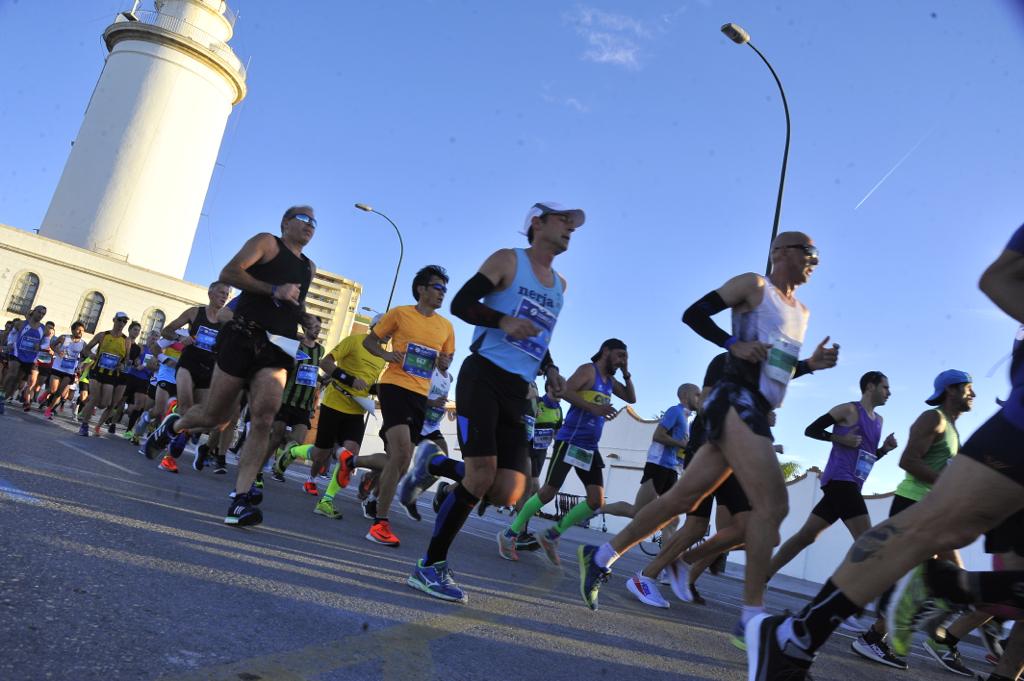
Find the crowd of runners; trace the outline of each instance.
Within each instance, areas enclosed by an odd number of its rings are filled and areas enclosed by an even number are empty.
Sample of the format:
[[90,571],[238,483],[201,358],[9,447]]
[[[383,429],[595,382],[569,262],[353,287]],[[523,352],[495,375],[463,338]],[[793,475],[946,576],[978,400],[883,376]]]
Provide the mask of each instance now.
[[[819,264],[819,252],[808,234],[781,232],[771,245],[771,274],[740,274],[691,304],[682,315],[684,325],[723,350],[706,368],[702,384],[683,383],[655,429],[635,500],[606,503],[600,442],[604,423],[617,412],[612,399],[632,404],[637,398],[626,343],[614,337],[595,344],[597,352],[564,377],[548,350],[569,287],[553,265],[585,220],[584,211],[549,202],[532,205],[523,226],[529,246],[494,251],[451,298],[450,313],[474,327],[457,379],[448,372],[456,352],[455,328],[442,312],[450,283],[443,266],[422,267],[411,280],[411,303],[373,317],[368,333],[349,336],[328,351],[318,340],[321,321],[303,308],[316,265],[304,253],[318,226],[311,206],[292,206],[281,218],[280,234],[257,233],[234,255],[208,290],[208,301],[147,334],[122,311],[87,341],[81,321],[59,334],[43,305],[5,326],[0,406],[75,420],[81,437],[120,432],[163,471],[174,474],[191,438],[193,470],[226,475],[228,448],[238,451],[238,465],[224,523],[253,526],[263,520],[264,471],[280,482],[296,458],[308,461],[307,492],[316,515],[340,520],[334,499],[361,469],[358,487],[369,541],[396,548],[401,543],[388,520],[394,504],[418,521],[417,498],[442,478],[434,494],[435,525],[421,558],[411,565],[408,585],[438,599],[467,602],[448,563],[454,542],[473,508],[514,507],[514,518],[496,537],[499,558],[515,561],[523,550],[540,550],[554,566],[560,565],[559,539],[566,530],[599,512],[631,518],[627,526],[601,546],[581,545],[577,553],[580,598],[594,611],[616,559],[660,531],[662,549],[641,572],[626,576],[625,589],[646,606],[667,608],[662,583],[683,603],[704,604],[695,582],[730,551],[746,551],[743,603],[728,638],[747,653],[750,680],[804,679],[831,632],[871,606],[878,619],[852,643],[852,652],[883,665],[904,669],[914,630],[925,631],[921,648],[951,673],[995,681],[1019,678],[1024,667],[1024,630],[1012,627],[1024,604],[1024,226],[981,276],[980,290],[1022,327],[1013,343],[1010,392],[999,412],[962,443],[956,420],[973,405],[972,377],[964,370],[943,370],[921,395],[927,406],[904,436],[886,432],[878,409],[890,398],[889,379],[875,367],[864,367],[859,400],[839,403],[806,426],[805,436],[831,444],[819,501],[797,534],[782,540],[778,529],[790,509],[771,431],[791,380],[837,366],[840,348],[827,338],[803,353],[809,312],[795,295]],[[850,552],[814,598],[797,614],[770,615],[763,604],[770,579],[840,519],[855,540]],[[861,488],[878,459],[897,451],[905,475],[894,496],[888,520],[872,528]],[[544,531],[530,532],[529,523],[554,498],[573,471],[587,494]],[[977,629],[995,669],[986,675],[967,668],[957,643]],[[984,534],[993,570],[967,573],[956,551]],[[439,431],[454,384],[459,459]],[[361,452],[368,419],[379,403],[383,452]],[[712,317],[731,312],[731,330],[723,330]],[[716,534],[704,540],[716,500]],[[316,479],[327,472],[329,481],[321,493]],[[314,416],[317,434],[307,442]]]

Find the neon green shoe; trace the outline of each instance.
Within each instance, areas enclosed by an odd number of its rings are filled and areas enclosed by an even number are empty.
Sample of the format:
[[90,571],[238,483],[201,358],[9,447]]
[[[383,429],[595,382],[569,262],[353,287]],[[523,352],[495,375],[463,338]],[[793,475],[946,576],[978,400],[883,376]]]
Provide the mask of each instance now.
[[319,501],[313,511],[316,514],[321,515],[330,519],[339,520],[343,518],[342,513],[336,511],[333,505],[333,501],[325,498]]
[[889,644],[894,653],[901,657],[906,657],[911,644],[915,625],[918,620],[918,614],[929,595],[924,580],[924,564],[916,566],[897,583],[891,596],[886,612],[886,618],[889,631]]
[[284,474],[290,464],[295,460],[291,453],[291,448],[298,443],[290,441],[283,446],[277,449],[275,453],[275,460],[272,471],[272,475],[274,479],[283,482],[284,480]]

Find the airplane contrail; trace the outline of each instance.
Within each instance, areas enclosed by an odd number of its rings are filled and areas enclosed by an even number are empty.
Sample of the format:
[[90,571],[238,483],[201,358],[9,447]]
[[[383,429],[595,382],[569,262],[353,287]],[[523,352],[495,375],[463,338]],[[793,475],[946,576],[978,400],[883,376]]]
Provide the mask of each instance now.
[[925,133],[925,134],[886,174],[876,183],[854,208],[856,210],[891,176],[921,145],[934,131],[935,125]]

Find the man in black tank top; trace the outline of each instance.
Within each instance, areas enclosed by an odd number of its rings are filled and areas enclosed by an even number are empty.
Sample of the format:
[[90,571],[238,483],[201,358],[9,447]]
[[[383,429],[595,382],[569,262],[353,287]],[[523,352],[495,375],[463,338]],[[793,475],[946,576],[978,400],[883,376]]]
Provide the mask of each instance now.
[[263,495],[253,484],[260,469],[268,443],[272,421],[280,406],[288,371],[293,366],[298,345],[299,325],[305,314],[304,301],[315,271],[315,265],[302,252],[313,236],[317,224],[311,206],[293,206],[284,213],[281,222],[281,238],[265,232],[252,237],[221,271],[219,280],[242,291],[232,319],[219,330],[215,347],[217,358],[207,400],[182,416],[171,413],[147,439],[146,452],[153,452],[166,446],[175,435],[186,430],[223,428],[228,426],[241,393],[248,387],[251,421],[250,432],[241,451],[234,496],[224,523],[238,526],[258,524],[263,518],[258,506]]

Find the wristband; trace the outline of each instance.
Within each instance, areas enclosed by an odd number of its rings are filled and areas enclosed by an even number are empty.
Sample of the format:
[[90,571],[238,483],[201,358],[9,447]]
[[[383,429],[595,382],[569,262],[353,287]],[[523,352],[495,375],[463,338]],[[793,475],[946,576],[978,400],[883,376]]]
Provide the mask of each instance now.
[[730,349],[732,345],[733,345],[740,340],[734,335],[724,341],[722,345],[726,350]]

